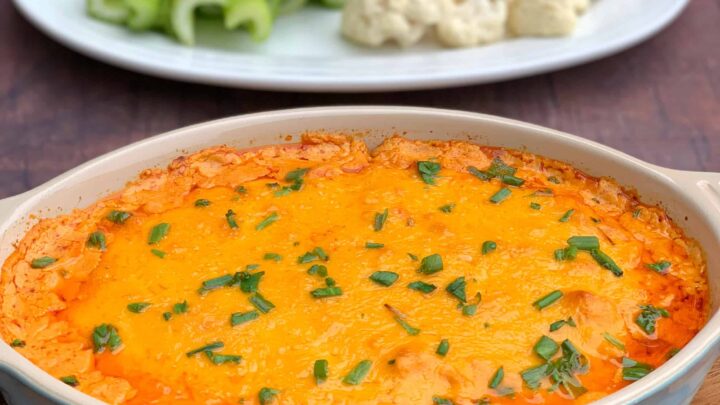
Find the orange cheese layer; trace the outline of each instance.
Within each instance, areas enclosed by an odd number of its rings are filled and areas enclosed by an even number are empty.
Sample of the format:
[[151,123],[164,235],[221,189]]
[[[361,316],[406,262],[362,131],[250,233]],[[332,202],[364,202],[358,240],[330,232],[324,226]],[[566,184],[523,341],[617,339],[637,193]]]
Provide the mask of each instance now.
[[[625,386],[620,362],[624,356],[659,367],[673,350],[682,348],[704,324],[707,314],[707,281],[699,249],[676,228],[659,208],[643,206],[608,179],[592,179],[565,165],[532,155],[462,143],[420,143],[393,137],[371,155],[359,143],[346,137],[306,137],[304,144],[244,152],[219,148],[176,161],[168,172],[150,171],[117,195],[69,216],[43,221],[31,231],[2,269],[0,331],[7,342],[20,338],[27,344],[18,351],[57,377],[76,375],[80,389],[111,403],[260,403],[258,392],[264,386],[278,391],[269,404],[430,404],[435,396],[468,405],[485,398],[494,403],[565,403],[573,400],[564,390],[547,391],[553,383],[545,377],[537,390],[522,383],[521,371],[545,363],[532,349],[543,334],[559,343],[567,339],[588,359],[589,371],[576,376],[587,390],[575,402],[588,403]],[[246,323],[231,327],[230,314],[256,310],[247,294],[234,285],[199,294],[203,281],[248,269],[252,273],[263,272],[258,291],[276,307]],[[618,278],[583,251],[572,261],[556,261],[553,253],[575,235],[597,235],[601,248],[625,273]],[[526,181],[499,204],[489,200],[503,186],[497,179],[482,181],[465,171],[468,165],[486,170],[494,156],[519,169],[515,175]],[[115,352],[93,353],[92,330],[103,323],[113,324],[123,341]],[[635,323],[642,304],[665,308],[671,316],[657,320],[657,332],[649,335]],[[239,363],[213,364],[206,355],[186,356],[187,352],[217,340],[225,344],[217,353],[243,356]],[[312,264],[323,265],[343,293],[339,297],[313,298],[310,291],[327,286],[323,277],[307,273]],[[464,314],[446,287],[458,277],[465,277],[468,305],[479,303],[475,315]],[[433,186],[422,181],[415,162],[433,159],[443,166]],[[298,168],[310,168],[299,191],[280,192],[287,171]],[[347,385],[341,380],[363,359],[373,363],[360,385]],[[434,254],[442,256],[443,270],[429,275],[418,272],[421,258]],[[328,381],[316,384],[312,366],[317,359],[329,361]],[[147,244],[151,229],[162,222],[170,225],[167,235],[155,245]],[[376,271],[394,272],[400,277],[389,287],[368,279]],[[89,233],[100,230],[108,246],[103,252],[84,243]],[[540,311],[532,303],[557,289],[564,297]],[[133,216],[121,225],[103,218],[112,209],[128,210]],[[320,246],[329,258],[300,264],[298,257]],[[439,287],[427,294],[407,288],[408,283],[419,280]],[[59,260],[44,269],[33,269],[28,263],[45,255]],[[665,260],[673,263],[665,275],[654,272],[645,265]],[[499,366],[506,375],[497,389],[487,387]],[[576,325],[549,331],[550,323],[571,317]],[[139,301],[151,304],[143,313],[132,313],[126,306]],[[375,230],[375,216],[387,209],[387,219],[381,230]],[[451,344],[446,356],[435,354],[442,338]],[[411,334],[396,321],[398,314],[419,333]],[[273,213],[278,220],[259,230],[257,225]],[[233,229],[225,217],[232,209],[239,227]],[[187,302],[187,313],[173,313],[174,304]],[[497,248],[483,255],[482,244],[493,240]],[[624,344],[625,351],[607,342],[608,334]],[[207,208],[194,205],[198,198],[211,201]],[[281,260],[267,260],[266,253],[280,254]],[[366,248],[366,242],[382,243],[382,248]],[[575,210],[566,222],[559,221],[569,210]],[[511,387],[514,396],[502,396]],[[554,193],[534,193],[549,188]]]

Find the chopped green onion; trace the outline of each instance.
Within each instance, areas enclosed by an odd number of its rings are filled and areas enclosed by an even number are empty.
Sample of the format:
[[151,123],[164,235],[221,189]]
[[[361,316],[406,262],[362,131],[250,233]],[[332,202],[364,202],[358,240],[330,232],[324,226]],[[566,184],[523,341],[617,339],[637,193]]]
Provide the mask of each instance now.
[[234,188],[234,190],[236,193],[241,194],[246,194],[247,192],[247,190],[245,186],[241,185],[238,186]]
[[569,221],[571,217],[574,214],[575,210],[573,209],[569,209],[571,210],[566,211],[563,215],[558,221],[564,223]]
[[476,314],[477,310],[477,304],[472,304],[470,305],[465,305],[463,306],[461,311],[464,316],[472,316]]
[[499,386],[502,381],[504,377],[504,369],[501,365],[496,371],[489,382],[488,387],[488,388],[495,389]]
[[384,247],[385,245],[382,243],[370,242],[366,242],[365,244],[365,248],[370,249],[379,249]]
[[567,241],[570,246],[573,246],[580,250],[589,251],[599,249],[599,239],[595,236],[572,236]]
[[40,269],[45,268],[49,266],[57,261],[57,259],[48,256],[44,256],[44,257],[37,258],[32,260],[31,263],[31,267],[35,269]]
[[321,277],[326,277],[328,273],[327,268],[327,267],[323,265],[319,265],[315,264],[316,265],[312,265],[308,270],[307,273],[311,275],[318,275]]
[[549,360],[558,352],[559,348],[558,344],[552,339],[544,335],[536,342],[533,350],[538,356],[545,360]]
[[669,312],[665,309],[656,307],[652,305],[641,305],[640,307],[642,311],[640,313],[635,320],[635,322],[647,335],[651,335],[655,333],[656,327],[656,323],[659,318],[669,318],[670,316]]
[[253,311],[235,313],[231,314],[230,322],[233,327],[253,320],[258,318],[260,314],[258,311],[252,310]]
[[259,283],[262,277],[266,273],[262,272],[252,273],[252,274],[245,272],[240,272],[240,287],[242,291],[246,293],[250,293],[257,292]]
[[408,288],[414,290],[419,291],[423,293],[430,293],[434,291],[437,287],[434,285],[430,284],[420,281],[415,281],[408,284]]
[[512,175],[504,175],[501,177],[501,181],[507,185],[516,186],[518,187],[523,185],[525,181],[524,179],[519,178]]
[[26,342],[23,340],[19,339],[15,339],[11,342],[10,346],[14,348],[21,348],[26,346]]
[[502,188],[496,193],[492,196],[490,198],[490,202],[495,203],[493,204],[498,204],[508,198],[511,194],[512,193],[510,189],[506,188]]
[[409,253],[407,254],[409,258],[413,261],[417,261],[419,260],[418,256],[411,253]]
[[443,270],[443,264],[442,257],[438,254],[434,254],[427,256],[422,259],[421,264],[418,270],[420,273],[427,274],[433,274]]
[[369,360],[362,360],[342,379],[343,383],[350,385],[358,385],[362,382],[369,372],[372,366],[372,362]]
[[162,316],[165,321],[169,321],[172,317],[172,313],[170,312],[164,312],[162,315]]
[[323,383],[327,380],[329,372],[328,360],[321,359],[314,362],[313,373],[315,380],[316,384],[319,385]]
[[436,350],[436,354],[441,355],[439,356],[445,357],[447,354],[449,350],[450,346],[448,339],[442,339],[439,344]]
[[259,391],[258,396],[260,405],[267,405],[273,402],[275,398],[280,391],[272,388],[264,387]]
[[236,355],[217,354],[210,351],[205,351],[204,353],[213,364],[218,365],[227,363],[231,363],[238,364],[242,360],[242,356]]
[[465,289],[466,285],[465,277],[458,277],[446,287],[446,291],[455,297],[463,303],[467,302],[466,293]]
[[297,264],[303,264],[318,260],[328,261],[329,257],[324,250],[320,247],[316,247],[311,251],[305,253],[297,259]]
[[190,351],[186,353],[186,357],[191,357],[197,354],[209,351],[214,351],[220,349],[224,347],[224,343],[219,341],[217,341],[208,344],[196,349]]
[[230,209],[225,213],[226,220],[228,224],[231,229],[237,229],[238,225],[236,220],[236,216],[235,212],[231,209]]
[[315,298],[323,298],[341,296],[342,292],[341,288],[337,287],[327,287],[323,288],[319,288],[311,291],[311,295]]
[[668,270],[671,266],[671,262],[667,261],[661,261],[659,262],[650,264],[646,264],[647,268],[661,274],[666,274]]
[[282,260],[282,256],[280,254],[269,252],[270,253],[265,253],[263,257],[264,260],[270,260],[275,261],[277,262]]
[[417,166],[420,176],[425,184],[434,185],[436,184],[436,178],[441,168],[440,164],[436,162],[426,161],[418,161]]
[[185,313],[187,312],[189,307],[187,301],[182,301],[184,302],[174,304],[173,307],[173,312],[176,314],[180,314]]
[[530,203],[530,208],[534,210],[540,210],[542,208],[540,204],[533,202]]
[[446,398],[441,397],[437,396],[433,396],[432,401],[433,399],[433,405],[454,405],[452,401]]
[[455,207],[455,203],[448,203],[450,204],[446,204],[440,207],[439,206],[439,210],[445,213],[451,213]]
[[203,207],[208,207],[211,203],[211,201],[206,199],[199,199],[194,202],[194,206],[202,208]]
[[163,251],[158,249],[151,249],[150,252],[157,257],[163,259],[166,255],[167,254]]
[[97,231],[90,234],[87,240],[86,245],[90,247],[96,248],[102,251],[106,250],[107,245],[106,244],[106,239],[104,233],[100,232],[101,231]]
[[653,367],[648,364],[638,362],[632,359],[623,356],[622,361],[623,371],[622,369],[623,380],[630,381],[635,381],[640,379],[644,377],[652,371],[653,371]]
[[131,303],[127,305],[127,309],[131,312],[137,314],[145,312],[146,310],[151,304],[146,302],[138,302],[134,303]]
[[288,182],[296,182],[302,179],[306,174],[309,170],[309,168],[299,168],[294,170],[287,173],[285,177],[285,181]]
[[496,242],[492,241],[485,241],[482,245],[482,255],[486,255],[496,250],[497,246]]
[[391,285],[396,282],[399,277],[397,273],[386,271],[377,271],[372,274],[369,279],[376,283],[387,287]]
[[673,357],[680,352],[680,349],[678,348],[672,348],[668,351],[667,356],[668,360],[669,359]]
[[561,298],[563,295],[562,291],[556,290],[543,297],[534,302],[533,304],[539,311],[549,306]]
[[562,182],[555,176],[550,176],[546,179],[552,183],[556,184],[560,184]]
[[561,320],[563,319],[553,322],[550,326],[549,331],[552,332],[559,330],[561,328],[566,325],[573,327],[576,327],[576,324],[572,317],[570,317],[566,320]]
[[148,239],[148,244],[153,245],[159,243],[162,239],[166,237],[170,229],[170,224],[166,223],[161,223],[154,226],[151,230]]
[[590,251],[591,256],[595,259],[596,262],[604,268],[611,271],[616,277],[620,277],[624,274],[621,268],[606,254],[598,249],[595,249]]
[[620,341],[611,335],[607,332],[604,332],[603,335],[604,339],[609,343],[615,347],[622,351],[625,351],[626,349],[625,345]]
[[279,215],[275,212],[274,212],[270,214],[266,217],[266,218],[256,225],[255,230],[259,231],[264,229],[275,222],[279,219]]
[[207,280],[202,282],[202,286],[200,292],[202,293],[216,289],[222,287],[228,286],[233,283],[234,279],[233,275],[228,274],[222,276]]
[[336,286],[336,282],[333,278],[329,277],[325,278],[326,287],[334,287]]
[[641,209],[637,208],[639,209],[634,210],[633,215],[632,213],[633,218],[637,219],[640,215],[641,213]]
[[68,375],[70,376],[64,376],[59,378],[59,380],[68,385],[74,387],[78,385],[79,385],[79,381],[76,376],[72,375]]
[[550,363],[548,363],[526,369],[521,372],[521,376],[526,385],[532,389],[538,389],[542,380],[547,374]]
[[110,324],[102,324],[94,328],[92,336],[93,346],[95,353],[102,353],[105,349],[109,349],[112,353],[122,346],[122,341],[116,328]]
[[254,293],[249,299],[252,304],[262,313],[267,313],[276,306],[266,299],[259,293]]
[[373,227],[375,232],[378,232],[382,230],[387,219],[389,214],[389,210],[387,208],[381,213],[376,213],[374,219],[374,223]]
[[114,223],[119,224],[123,224],[133,215],[128,212],[116,210],[113,210],[105,217],[109,220]]
[[467,169],[469,173],[481,180],[483,181],[487,181],[491,179],[491,176],[475,167],[471,166],[470,165]]

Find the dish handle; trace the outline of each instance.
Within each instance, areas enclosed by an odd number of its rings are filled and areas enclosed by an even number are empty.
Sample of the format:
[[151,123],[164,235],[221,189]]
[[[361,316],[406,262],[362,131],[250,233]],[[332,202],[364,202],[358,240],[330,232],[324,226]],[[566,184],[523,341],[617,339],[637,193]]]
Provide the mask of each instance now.
[[682,188],[691,196],[699,196],[696,200],[702,207],[720,214],[720,173],[706,172],[680,171],[679,170],[665,169],[665,173],[675,180],[676,184]]

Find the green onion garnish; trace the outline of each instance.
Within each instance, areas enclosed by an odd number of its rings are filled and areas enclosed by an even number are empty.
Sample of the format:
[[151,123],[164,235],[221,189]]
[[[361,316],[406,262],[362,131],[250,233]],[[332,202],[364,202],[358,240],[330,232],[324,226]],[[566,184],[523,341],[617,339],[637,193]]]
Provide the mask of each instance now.
[[542,380],[547,374],[550,363],[542,364],[538,366],[532,367],[522,371],[521,376],[523,380],[528,387],[532,389],[538,389]]
[[530,208],[534,210],[540,210],[542,208],[540,204],[533,202],[530,203]]
[[94,328],[92,336],[93,346],[95,353],[102,353],[105,349],[109,349],[112,353],[122,346],[122,341],[116,328],[116,327],[110,324],[102,324]]
[[170,229],[170,224],[166,223],[161,223],[154,226],[151,230],[148,239],[148,244],[153,245],[159,243],[162,239],[166,237]]
[[563,319],[553,322],[550,326],[549,331],[552,332],[559,330],[561,328],[566,325],[573,327],[576,327],[576,324],[571,316],[566,320],[561,320]]
[[270,253],[265,253],[263,257],[264,260],[270,260],[278,262],[282,260],[282,256],[280,254],[269,252]]
[[413,261],[418,261],[419,259],[417,255],[411,253],[407,253],[408,257]]
[[197,207],[208,207],[211,203],[211,201],[206,199],[199,199],[194,202],[194,206]]
[[224,347],[224,343],[219,341],[217,341],[208,344],[196,349],[190,351],[186,353],[186,357],[191,357],[197,354],[209,351],[214,351],[220,349]]
[[496,371],[489,382],[488,387],[488,388],[495,389],[499,386],[502,381],[504,377],[504,369],[501,365]]
[[319,265],[315,264],[316,265],[312,265],[308,270],[307,273],[311,275],[318,275],[321,277],[326,277],[328,273],[327,268],[327,267],[323,265]]
[[615,347],[622,351],[625,351],[626,349],[625,345],[620,341],[616,338],[611,335],[607,332],[604,332],[603,335],[604,339],[609,343]]
[[408,288],[414,290],[419,291],[423,293],[430,293],[434,291],[437,287],[435,285],[426,283],[421,281],[415,281],[408,284]]
[[577,255],[578,249],[576,246],[568,246],[567,248],[555,250],[554,255],[555,259],[559,261],[570,261],[575,259]]
[[64,376],[59,378],[59,380],[68,385],[74,387],[78,385],[79,385],[79,381],[76,376],[72,375],[68,375],[70,376]]
[[422,259],[421,264],[418,270],[420,273],[427,274],[433,274],[443,270],[443,264],[442,257],[438,254],[434,254],[427,256]]
[[467,302],[466,293],[465,289],[466,285],[465,277],[458,277],[446,287],[446,291],[455,297],[463,303]]
[[595,236],[572,236],[567,241],[570,246],[573,246],[580,250],[590,251],[592,250],[599,249],[599,239]]
[[166,255],[167,254],[163,251],[158,249],[151,249],[150,252],[157,257],[163,259]]
[[560,184],[562,182],[555,176],[550,176],[546,179],[552,183],[556,184]]
[[260,315],[258,311],[252,310],[253,311],[235,313],[231,314],[230,321],[232,327],[257,319]]
[[266,217],[266,218],[256,225],[255,230],[259,231],[264,229],[275,222],[279,219],[279,215],[275,212],[274,212],[270,214]]
[[436,350],[436,354],[441,355],[439,356],[445,357],[447,354],[449,350],[450,346],[448,339],[442,339],[439,344]]
[[557,353],[559,349],[559,345],[552,339],[544,335],[537,341],[537,342],[533,348],[533,351],[540,357],[545,360],[549,360]]
[[262,272],[253,273],[242,272],[241,271],[239,275],[240,279],[240,287],[242,291],[246,293],[250,293],[257,292],[259,283],[262,277],[266,273]]
[[635,209],[632,215],[633,217],[633,218],[637,219],[639,217],[641,213],[641,209],[639,208],[637,209]]
[[151,304],[146,302],[138,302],[134,303],[131,303],[127,305],[127,309],[131,312],[137,314],[145,312],[146,310]]
[[640,379],[644,377],[652,371],[653,371],[653,367],[648,364],[638,362],[632,359],[623,356],[622,361],[623,370],[622,371],[623,379],[627,381],[635,381]]
[[10,346],[14,348],[21,348],[26,346],[26,342],[23,340],[19,339],[15,339],[11,342]]
[[472,316],[476,314],[477,310],[477,304],[471,304],[469,305],[464,305],[461,310],[462,314],[465,316]]
[[671,266],[671,262],[667,261],[661,261],[659,262],[650,264],[646,264],[647,268],[661,274],[666,274],[668,270]]
[[314,362],[313,370],[313,374],[315,379],[316,384],[319,385],[323,383],[327,380],[329,372],[328,360],[321,359]]
[[454,405],[452,401],[446,398],[441,397],[437,396],[433,396],[432,401],[433,399],[433,405]]
[[533,304],[539,311],[549,306],[561,298],[563,295],[562,291],[556,290],[543,297],[534,302]]
[[558,221],[564,223],[569,221],[571,217],[574,214],[575,210],[573,209],[569,209],[571,210],[566,211],[563,215]]
[[495,204],[499,204],[510,196],[512,192],[509,188],[502,188],[496,193],[492,196],[490,198],[490,202],[494,203]]
[[653,335],[656,329],[656,323],[659,318],[669,318],[670,316],[669,312],[665,309],[656,307],[652,305],[641,305],[640,307],[642,311],[640,313],[635,320],[635,323],[648,335]]
[[448,203],[450,204],[446,204],[440,207],[439,206],[439,210],[445,213],[451,213],[455,207],[455,203]]
[[164,312],[162,315],[162,316],[165,321],[169,321],[172,317],[172,313],[170,312]]
[[272,388],[263,387],[259,392],[258,396],[260,405],[268,405],[272,403],[277,395],[280,391]]
[[237,229],[238,225],[236,220],[236,216],[235,212],[231,209],[230,209],[225,213],[226,220],[228,224],[231,229]]
[[114,223],[119,224],[123,224],[133,215],[128,212],[116,210],[112,210],[106,217],[107,219]]
[[95,231],[89,235],[87,240],[86,245],[90,247],[96,248],[102,251],[106,250],[107,245],[106,244],[106,239],[104,233],[99,231]]
[[366,242],[365,244],[365,248],[370,249],[379,249],[384,247],[385,245],[382,243],[370,242]]
[[297,264],[303,264],[318,260],[328,261],[329,257],[325,251],[321,247],[317,247],[310,251],[305,253],[297,259]]
[[397,273],[386,271],[377,271],[372,274],[369,278],[374,282],[381,285],[386,287],[390,286],[398,280],[399,276]]
[[507,185],[516,186],[518,187],[523,185],[525,181],[523,179],[516,177],[512,175],[504,175],[501,177],[501,181]]
[[342,295],[342,291],[340,287],[326,287],[324,288],[319,288],[312,291],[311,292],[312,297],[317,298],[323,298],[340,296]]
[[362,360],[342,379],[343,383],[350,385],[359,385],[364,379],[370,370],[372,366],[372,362],[369,360]]
[[622,269],[606,254],[598,249],[589,251],[591,255],[598,264],[610,271],[617,277],[622,277],[623,273]]
[[31,267],[35,269],[40,269],[45,268],[49,266],[57,261],[57,259],[48,256],[44,256],[44,257],[37,258],[32,260],[31,263]]
[[249,300],[257,309],[263,313],[267,313],[275,307],[271,302],[266,299],[259,293],[256,293],[250,296]]
[[375,214],[373,227],[375,232],[378,232],[382,230],[387,219],[389,214],[389,210],[386,208],[383,212]]
[[485,241],[482,245],[482,255],[486,255],[496,250],[497,246],[496,242],[492,241]]
[[231,363],[238,364],[242,360],[241,356],[237,355],[217,354],[211,351],[205,351],[204,353],[213,364],[218,365],[227,363]]
[[426,161],[418,161],[417,164],[418,171],[424,183],[431,185],[436,185],[436,178],[441,168],[440,164],[436,162]]
[[247,192],[247,190],[245,186],[241,185],[238,186],[234,188],[234,190],[236,193],[241,194],[246,194]]
[[187,302],[188,301],[182,301],[184,302],[174,304],[173,307],[173,313],[178,314],[186,313],[188,310],[189,306]]

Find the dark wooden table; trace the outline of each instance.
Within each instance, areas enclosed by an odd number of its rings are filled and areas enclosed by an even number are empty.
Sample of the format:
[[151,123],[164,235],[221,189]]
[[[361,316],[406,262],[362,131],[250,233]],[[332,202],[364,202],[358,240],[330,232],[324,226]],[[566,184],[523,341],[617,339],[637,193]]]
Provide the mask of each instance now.
[[[678,169],[720,171],[720,0],[693,0],[687,11],[671,26],[652,40],[618,55],[587,65],[550,74],[496,84],[432,91],[364,95],[280,93],[228,89],[181,83],[148,77],[111,67],[74,53],[47,38],[29,24],[5,0],[0,3],[0,198],[25,191],[93,157],[142,138],[189,124],[226,116],[265,110],[303,106],[361,104],[391,104],[442,107],[489,113],[537,123],[596,140],[650,162]],[[694,402],[701,405],[720,404],[720,366],[719,362]]]

